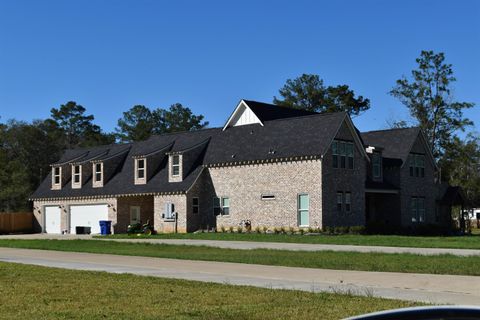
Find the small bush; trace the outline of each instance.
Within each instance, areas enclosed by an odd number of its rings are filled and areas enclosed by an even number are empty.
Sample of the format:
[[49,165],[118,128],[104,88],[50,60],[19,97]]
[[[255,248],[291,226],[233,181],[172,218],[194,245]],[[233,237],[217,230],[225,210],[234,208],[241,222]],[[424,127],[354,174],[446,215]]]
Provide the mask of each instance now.
[[303,228],[299,228],[299,230],[298,230],[300,234],[301,235],[302,235],[306,232],[305,231]]
[[283,225],[281,228],[280,226],[280,230],[281,234],[286,234],[286,229]]
[[264,226],[262,229],[264,234],[266,234],[268,230],[268,227]]
[[255,230],[255,233],[260,234],[261,232],[261,228],[258,226],[256,226],[254,230]]
[[349,233],[352,234],[364,234],[365,232],[365,227],[363,226],[353,226],[349,228]]
[[234,232],[234,227],[233,226],[229,226],[229,232],[232,233]]
[[295,229],[293,227],[289,227],[289,234],[294,234],[295,233]]
[[237,227],[237,233],[241,234],[242,232],[243,234],[243,227],[241,226],[239,227]]

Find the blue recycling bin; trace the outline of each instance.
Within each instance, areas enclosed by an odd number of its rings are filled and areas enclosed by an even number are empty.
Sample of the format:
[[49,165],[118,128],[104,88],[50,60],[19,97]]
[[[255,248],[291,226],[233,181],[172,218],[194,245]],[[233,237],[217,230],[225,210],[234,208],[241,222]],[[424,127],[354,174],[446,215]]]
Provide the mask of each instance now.
[[101,235],[107,235],[111,234],[111,222],[113,221],[105,220],[101,220],[99,221],[100,227]]

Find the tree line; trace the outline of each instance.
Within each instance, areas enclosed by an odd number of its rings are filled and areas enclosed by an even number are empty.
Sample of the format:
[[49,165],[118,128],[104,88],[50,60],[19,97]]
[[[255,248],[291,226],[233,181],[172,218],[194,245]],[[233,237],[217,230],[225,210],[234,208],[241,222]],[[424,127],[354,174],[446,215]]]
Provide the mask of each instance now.
[[[58,160],[66,149],[144,140],[155,134],[203,129],[209,125],[202,114],[196,115],[188,108],[179,103],[175,103],[168,108],[157,108],[153,109],[143,105],[136,105],[124,112],[118,122],[114,132],[107,133],[94,123],[94,116],[87,113],[85,108],[72,100],[56,108],[52,108],[48,119],[29,122],[19,121],[12,119],[0,124],[0,211],[16,211],[29,209],[28,198],[50,171],[50,164]],[[480,146],[478,133],[470,133],[463,138],[458,135],[475,124],[463,115],[464,110],[475,107],[473,103],[457,101],[453,94],[452,86],[456,80],[453,74],[452,65],[445,62],[445,54],[431,51],[423,51],[416,60],[417,66],[411,73],[410,77],[403,77],[396,81],[389,93],[396,98],[407,108],[416,125],[422,128],[430,145],[432,153],[442,171],[443,180],[455,185],[462,186],[472,206],[480,206]],[[303,74],[295,79],[288,79],[279,92],[279,97],[273,96],[273,104],[323,113],[343,111],[353,117],[359,116],[370,109],[370,100],[354,92],[348,85],[327,86],[318,74]],[[403,119],[396,119],[388,125],[394,128],[406,127],[408,122]]]

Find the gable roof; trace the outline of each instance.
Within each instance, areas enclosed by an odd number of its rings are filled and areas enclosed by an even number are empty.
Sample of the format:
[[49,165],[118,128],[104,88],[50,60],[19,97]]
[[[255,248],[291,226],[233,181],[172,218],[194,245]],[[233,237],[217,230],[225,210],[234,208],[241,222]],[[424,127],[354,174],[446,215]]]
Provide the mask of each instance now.
[[317,113],[304,110],[291,108],[249,100],[242,99],[237,105],[237,106],[228,119],[225,124],[223,130],[229,127],[242,116],[240,113],[245,112],[249,110],[253,113],[253,117],[248,124],[258,123],[263,126],[266,121],[267,121],[312,115],[319,114]]
[[381,130],[362,132],[361,135],[365,145],[383,148],[382,156],[386,158],[397,159],[401,159],[404,164],[408,157],[410,151],[421,131],[419,127],[412,127],[410,128],[404,128]]

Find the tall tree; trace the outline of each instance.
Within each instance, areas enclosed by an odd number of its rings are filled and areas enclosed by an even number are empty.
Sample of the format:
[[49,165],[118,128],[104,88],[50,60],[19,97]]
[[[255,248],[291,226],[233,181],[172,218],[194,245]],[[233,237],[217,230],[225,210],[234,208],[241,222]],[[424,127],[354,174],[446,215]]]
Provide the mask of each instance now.
[[118,120],[117,127],[115,130],[118,139],[123,142],[137,141],[142,140],[146,140],[153,133],[156,126],[158,122],[157,117],[151,110],[143,105],[135,105],[135,106],[123,113],[123,117]]
[[109,134],[104,134],[98,125],[93,124],[94,116],[85,114],[86,109],[82,106],[73,101],[69,101],[58,109],[54,108],[51,109],[51,118],[59,128],[61,128],[65,133],[66,140],[65,141],[67,148],[72,148],[80,146],[92,146],[106,144],[114,142],[114,136]]
[[310,111],[322,113],[343,111],[352,116],[356,116],[370,108],[370,100],[361,96],[355,97],[354,91],[350,89],[348,85],[329,86],[325,86],[324,82],[318,75],[310,74],[303,74],[299,77],[294,79],[288,79],[283,87],[279,90],[279,94],[284,99],[280,99],[275,96],[273,99],[274,104],[293,108],[302,109]]
[[183,131],[192,131],[201,129],[208,126],[208,122],[204,121],[204,115],[194,115],[189,107],[185,107],[179,103],[174,103],[168,110],[160,109],[156,109],[154,112],[158,121],[157,127],[155,129],[155,133],[159,134],[164,133],[176,132]]
[[444,155],[440,161],[440,165],[442,169],[442,174],[451,184],[461,186],[465,194],[470,205],[476,207],[480,206],[480,135],[471,133],[466,136],[465,140],[455,137],[449,142]]
[[123,113],[123,117],[118,120],[116,131],[117,138],[124,142],[138,141],[147,139],[153,134],[159,134],[182,131],[189,131],[201,129],[208,125],[208,122],[203,121],[204,115],[194,115],[190,109],[181,105],[180,102],[172,105],[168,110],[159,108],[152,111],[148,107],[141,105],[137,105],[133,107],[128,111]]
[[432,152],[437,159],[440,159],[446,147],[451,141],[455,135],[456,130],[463,130],[468,126],[474,124],[470,120],[463,115],[463,110],[474,107],[474,103],[455,101],[452,92],[451,86],[456,80],[453,74],[452,65],[445,63],[445,58],[444,53],[435,53],[432,51],[422,51],[420,57],[416,59],[418,65],[416,69],[411,71],[412,77],[410,80],[404,77],[396,81],[396,84],[390,92],[391,95],[397,98],[409,109],[411,116],[417,120],[420,126],[426,134],[429,141]]

